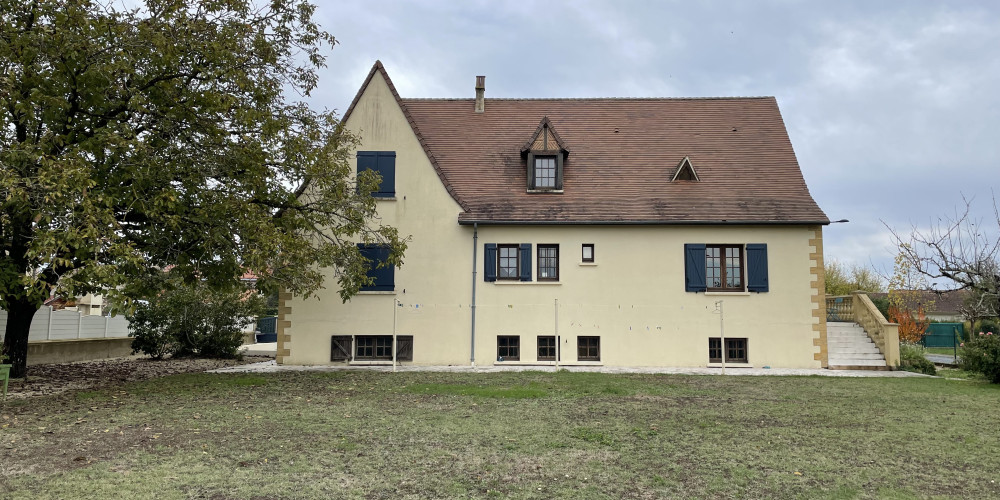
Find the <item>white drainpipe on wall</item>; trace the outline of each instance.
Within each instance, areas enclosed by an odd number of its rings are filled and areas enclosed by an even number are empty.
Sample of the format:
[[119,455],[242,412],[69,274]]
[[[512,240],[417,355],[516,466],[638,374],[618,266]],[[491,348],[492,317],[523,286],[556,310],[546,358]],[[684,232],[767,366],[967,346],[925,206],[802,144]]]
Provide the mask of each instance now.
[[471,331],[470,364],[472,368],[475,368],[475,351],[476,329],[476,295],[477,273],[477,260],[478,238],[478,223],[474,223],[473,251],[472,274],[472,289],[471,312]]

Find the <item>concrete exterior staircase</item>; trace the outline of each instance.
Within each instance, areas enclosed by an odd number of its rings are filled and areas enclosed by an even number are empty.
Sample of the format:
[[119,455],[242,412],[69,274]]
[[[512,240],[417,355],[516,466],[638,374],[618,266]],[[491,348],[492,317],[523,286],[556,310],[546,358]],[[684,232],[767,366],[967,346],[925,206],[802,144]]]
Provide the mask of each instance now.
[[827,322],[827,341],[828,363],[829,369],[853,370],[889,370],[884,355],[870,338],[861,326],[853,322]]

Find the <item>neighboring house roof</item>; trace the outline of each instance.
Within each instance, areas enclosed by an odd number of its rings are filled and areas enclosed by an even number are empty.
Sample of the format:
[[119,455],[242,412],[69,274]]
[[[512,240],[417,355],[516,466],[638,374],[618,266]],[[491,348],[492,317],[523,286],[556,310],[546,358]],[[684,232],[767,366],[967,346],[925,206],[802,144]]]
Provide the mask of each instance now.
[[[830,221],[812,198],[802,175],[774,97],[709,98],[486,99],[485,112],[475,113],[475,99],[400,99],[380,62],[376,63],[344,118],[345,122],[374,73],[381,72],[446,188],[464,209],[458,222],[530,224],[534,223],[667,224],[826,224]],[[528,193],[523,148],[544,123],[549,123],[569,152],[563,165],[563,193]],[[697,181],[672,181],[679,164],[686,156],[697,169]]]
[[76,306],[75,299],[68,299],[61,297],[55,297],[51,296],[43,301],[43,306],[51,306],[55,310],[60,310],[66,307],[71,307]]
[[[916,300],[918,304],[927,304],[933,302],[932,306],[929,310],[925,311],[926,314],[947,315],[959,315],[961,306],[968,295],[968,290],[963,290],[941,291],[912,290],[907,293],[916,294]],[[888,293],[872,293],[868,295],[873,298],[884,298],[888,296]]]

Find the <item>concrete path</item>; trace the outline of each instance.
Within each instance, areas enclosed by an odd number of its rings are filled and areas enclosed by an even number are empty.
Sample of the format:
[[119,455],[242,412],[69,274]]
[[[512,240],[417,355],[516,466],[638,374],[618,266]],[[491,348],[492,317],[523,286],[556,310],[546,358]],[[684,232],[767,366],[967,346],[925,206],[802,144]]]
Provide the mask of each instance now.
[[925,354],[924,357],[930,361],[935,364],[950,365],[957,365],[957,358],[952,355],[930,354]]
[[247,344],[240,347],[240,351],[243,355],[250,356],[269,356],[273,357],[276,355],[277,343],[263,343]]
[[[724,375],[757,376],[805,376],[854,377],[928,377],[925,375],[903,371],[831,370],[820,369],[754,368],[727,368]],[[394,371],[391,366],[364,366],[324,365],[312,366],[290,365],[277,365],[275,361],[255,363],[212,370],[211,373],[265,373],[299,371],[311,371],[322,372],[331,371],[362,370],[386,372]],[[722,375],[721,368],[684,368],[638,367],[631,368],[617,367],[588,367],[570,366],[557,368],[575,372],[671,374],[700,375]],[[487,366],[472,368],[468,366],[416,366],[409,365],[396,367],[398,372],[436,372],[481,373],[533,371],[553,372],[558,369],[553,366]]]

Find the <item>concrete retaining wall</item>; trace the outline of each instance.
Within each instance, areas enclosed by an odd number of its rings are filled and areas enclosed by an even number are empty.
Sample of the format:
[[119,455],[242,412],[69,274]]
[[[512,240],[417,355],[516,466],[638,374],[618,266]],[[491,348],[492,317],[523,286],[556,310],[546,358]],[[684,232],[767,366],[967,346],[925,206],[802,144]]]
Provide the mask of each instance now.
[[39,341],[28,342],[28,366],[34,365],[103,359],[127,356],[131,354],[131,338],[118,338],[78,339]]

